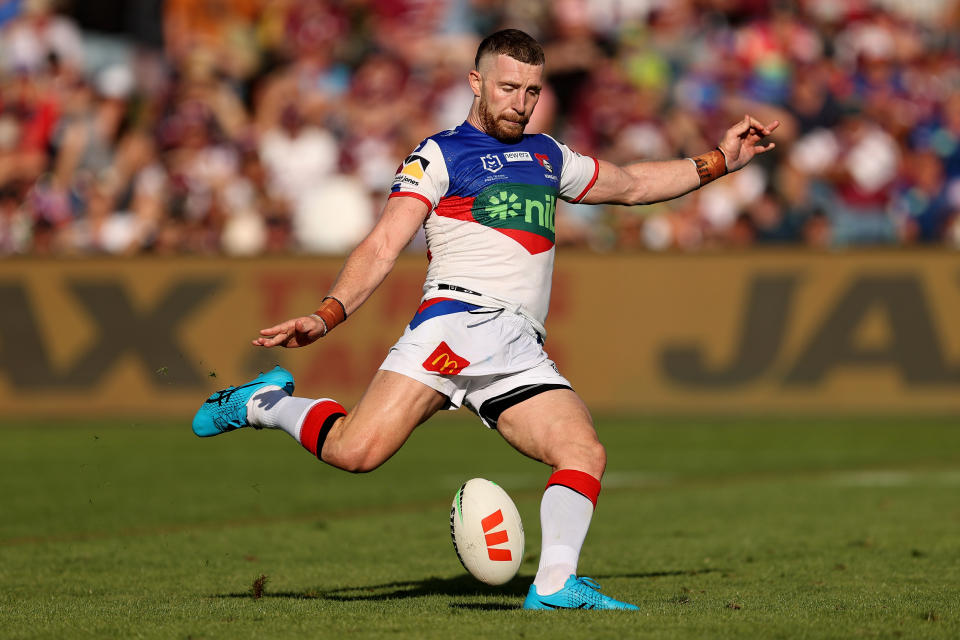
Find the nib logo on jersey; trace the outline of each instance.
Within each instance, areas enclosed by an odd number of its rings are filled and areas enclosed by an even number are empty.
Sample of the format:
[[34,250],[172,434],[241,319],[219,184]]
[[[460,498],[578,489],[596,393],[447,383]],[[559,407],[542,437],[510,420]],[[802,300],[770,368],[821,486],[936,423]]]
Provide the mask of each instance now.
[[555,223],[556,197],[554,191],[544,186],[509,183],[492,185],[483,190],[473,203],[472,214],[474,221],[503,233],[519,243],[532,254],[544,252],[553,247],[555,239]]
[[441,199],[434,212],[439,216],[478,223],[509,237],[521,245],[532,255],[550,250],[554,246],[555,236],[556,189],[548,186],[506,182],[493,184],[481,190],[476,197],[447,196]]

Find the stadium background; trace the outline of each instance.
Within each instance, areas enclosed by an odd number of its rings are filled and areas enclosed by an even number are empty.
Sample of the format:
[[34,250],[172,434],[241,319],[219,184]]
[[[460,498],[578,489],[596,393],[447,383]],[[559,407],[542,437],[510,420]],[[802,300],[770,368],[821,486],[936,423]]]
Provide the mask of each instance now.
[[[957,2],[565,1],[550,3],[487,0],[201,1],[61,2],[18,0],[0,3],[0,375],[0,398],[12,414],[130,411],[183,416],[210,385],[246,379],[271,358],[246,354],[244,341],[260,327],[312,308],[336,273],[338,259],[366,233],[381,208],[397,164],[424,136],[463,121],[471,97],[464,81],[479,35],[505,23],[527,29],[545,44],[547,85],[529,130],[549,132],[581,151],[621,163],[702,153],[744,112],[781,121],[776,150],[727,179],[669,203],[645,207],[559,206],[559,255],[548,347],[592,406],[605,411],[748,410],[956,411],[960,406],[960,258],[960,67]],[[331,341],[306,354],[275,354],[307,384],[300,388],[353,401],[415,307],[425,247],[418,237],[381,293]]]
[[[953,0],[558,0],[550,3],[515,0],[0,0],[0,636],[6,638],[349,637],[707,638],[960,638],[957,492],[960,462],[960,2]],[[590,405],[609,458],[603,493],[580,566],[612,595],[639,604],[642,616],[528,616],[517,608],[537,567],[538,511],[547,469],[516,454],[465,411],[439,415],[414,433],[401,452],[374,474],[356,477],[315,462],[283,434],[244,430],[223,438],[197,440],[186,425],[204,395],[279,361],[295,373],[299,393],[353,402],[416,307],[426,261],[422,237],[415,240],[385,284],[334,336],[308,349],[266,352],[246,346],[259,327],[315,308],[349,249],[373,223],[399,160],[427,134],[463,121],[470,98],[463,81],[480,36],[502,25],[526,29],[546,45],[548,83],[530,130],[548,131],[575,148],[619,163],[702,153],[743,113],[782,121],[775,150],[743,170],[674,202],[646,207],[559,207],[558,256],[546,347]],[[514,497],[527,529],[527,548],[518,578],[499,589],[486,588],[465,574],[450,546],[447,517],[455,488],[473,475],[493,478]]]

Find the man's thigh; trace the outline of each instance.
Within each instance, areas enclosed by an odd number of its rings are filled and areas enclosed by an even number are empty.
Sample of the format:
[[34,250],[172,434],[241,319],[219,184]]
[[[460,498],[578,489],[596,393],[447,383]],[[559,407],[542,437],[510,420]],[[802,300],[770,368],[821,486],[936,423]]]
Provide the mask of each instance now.
[[323,460],[334,465],[355,470],[367,471],[380,465],[392,456],[404,443],[415,428],[444,406],[447,400],[446,396],[434,389],[414,379],[392,371],[378,370],[356,406],[329,435],[323,449]]
[[605,467],[605,454],[597,436],[589,411],[578,395],[572,389],[553,389],[531,397],[503,411],[497,423],[497,430],[512,446],[525,455],[545,463],[556,469],[573,469],[586,472],[599,479],[602,475]]

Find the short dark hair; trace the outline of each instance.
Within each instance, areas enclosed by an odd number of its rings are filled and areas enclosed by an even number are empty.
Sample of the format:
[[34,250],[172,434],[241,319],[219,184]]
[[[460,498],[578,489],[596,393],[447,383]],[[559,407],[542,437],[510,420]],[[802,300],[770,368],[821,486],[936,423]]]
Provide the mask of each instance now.
[[505,29],[489,35],[481,42],[476,53],[475,66],[478,70],[481,58],[488,54],[506,55],[522,63],[539,66],[544,64],[545,58],[542,46],[533,37],[522,31],[515,29]]

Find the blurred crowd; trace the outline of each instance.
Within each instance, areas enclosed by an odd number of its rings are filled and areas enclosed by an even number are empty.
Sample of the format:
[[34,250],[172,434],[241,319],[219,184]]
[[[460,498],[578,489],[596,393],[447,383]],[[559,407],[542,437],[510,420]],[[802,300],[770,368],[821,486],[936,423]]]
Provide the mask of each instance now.
[[960,4],[955,0],[552,0],[154,0],[162,36],[157,44],[82,27],[75,4],[50,0],[0,0],[0,256],[16,255],[344,253],[368,231],[383,205],[398,163],[424,137],[464,121],[472,97],[465,79],[481,36],[504,26],[522,28],[545,44],[547,84],[528,132],[547,131],[577,150],[618,163],[696,155],[715,147],[724,129],[748,112],[766,122],[778,118],[777,148],[740,172],[672,202],[642,207],[560,206],[557,244],[612,250],[695,250],[780,243],[826,248],[862,245],[960,245]]

